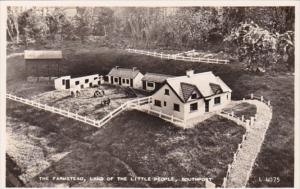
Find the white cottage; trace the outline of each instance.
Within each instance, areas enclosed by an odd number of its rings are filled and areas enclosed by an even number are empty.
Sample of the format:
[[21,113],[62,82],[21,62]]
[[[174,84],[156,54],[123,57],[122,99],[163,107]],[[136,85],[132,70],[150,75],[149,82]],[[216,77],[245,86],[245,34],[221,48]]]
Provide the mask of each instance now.
[[107,75],[107,82],[111,84],[123,86],[130,87],[138,89],[138,88],[142,88],[142,82],[143,74],[135,67],[134,67],[131,69],[123,68],[119,68],[117,65],[116,67],[112,68],[110,72]]
[[100,74],[94,74],[92,75],[84,76],[75,78],[71,78],[71,76],[65,76],[58,78],[54,80],[55,89],[58,90],[62,90],[76,88],[80,89],[90,87],[96,86],[101,84],[101,76],[98,75]]
[[231,101],[231,94],[232,90],[218,77],[211,72],[207,72],[194,74],[193,70],[187,71],[185,76],[182,76],[170,78],[167,79],[165,84],[156,92],[152,95],[153,101],[150,107],[151,109],[186,120],[200,116],[207,112],[210,112],[222,109],[226,105]]

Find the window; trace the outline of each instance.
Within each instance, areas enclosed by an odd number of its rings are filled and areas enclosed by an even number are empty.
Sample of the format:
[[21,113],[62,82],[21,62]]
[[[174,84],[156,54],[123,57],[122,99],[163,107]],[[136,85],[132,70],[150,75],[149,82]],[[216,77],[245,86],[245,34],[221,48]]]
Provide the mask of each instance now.
[[190,104],[190,112],[193,112],[198,110],[198,103],[192,103],[194,104]]
[[65,85],[65,79],[62,80],[62,85]]
[[195,92],[193,95],[192,93],[191,99],[196,99],[197,98],[197,94]]
[[89,81],[89,79],[85,79],[85,83],[88,83]]
[[216,105],[221,103],[221,98],[220,97],[216,97],[215,99],[214,97],[214,104]]
[[147,86],[149,87],[153,87],[154,85],[155,84],[151,82],[147,82]]
[[94,77],[94,80],[97,80],[97,77]]
[[76,80],[75,85],[79,85],[79,81],[77,81]]
[[169,95],[169,89],[165,89],[165,95]]
[[157,100],[154,100],[154,105],[157,106],[161,107],[161,101]]
[[84,85],[79,86],[82,88],[84,88]]
[[164,100],[164,106],[168,105],[167,104],[166,100],[165,102]]
[[122,79],[122,83],[125,83],[125,79]]
[[179,104],[174,103],[174,109],[173,107],[174,110],[179,112],[180,111],[180,107]]
[[114,78],[114,82],[118,82],[118,78]]
[[126,79],[126,83],[129,84],[129,79]]

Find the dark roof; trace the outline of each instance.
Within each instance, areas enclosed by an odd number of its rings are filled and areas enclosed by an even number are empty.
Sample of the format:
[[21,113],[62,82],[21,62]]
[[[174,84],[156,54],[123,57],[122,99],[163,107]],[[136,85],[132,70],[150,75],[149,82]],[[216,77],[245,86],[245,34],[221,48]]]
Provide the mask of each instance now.
[[186,102],[195,90],[197,90],[197,87],[194,85],[186,83],[180,83],[182,92],[183,100]]
[[218,94],[223,92],[223,91],[220,85],[213,83],[209,83],[210,86],[214,94]]
[[24,53],[24,59],[54,59],[61,59],[63,58],[62,53],[62,51],[46,50],[25,50]]
[[166,82],[182,102],[186,102],[195,89],[201,96],[205,98],[208,97],[224,92],[230,92],[232,91],[220,78],[216,76],[211,72],[204,72],[202,73],[198,73],[191,76],[183,76],[168,78]]
[[150,81],[154,82],[161,83],[165,82],[167,78],[173,77],[175,76],[161,74],[153,73],[151,73],[147,72],[142,79],[143,80]]
[[126,78],[130,78],[132,79],[136,77],[140,71],[137,69],[133,69],[119,68],[113,67],[115,68],[112,68],[110,72],[106,75],[109,76],[117,77]]

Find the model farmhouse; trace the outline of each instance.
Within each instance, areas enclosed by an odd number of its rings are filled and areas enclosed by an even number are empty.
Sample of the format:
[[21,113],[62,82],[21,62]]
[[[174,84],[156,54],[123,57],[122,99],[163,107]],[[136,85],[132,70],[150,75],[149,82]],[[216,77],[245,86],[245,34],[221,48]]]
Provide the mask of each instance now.
[[137,89],[142,87],[142,82],[143,74],[135,67],[134,67],[131,69],[124,68],[120,68],[117,66],[113,68],[112,68],[110,72],[107,75],[107,79],[110,84],[123,86],[130,87]]
[[151,109],[170,115],[186,120],[200,116],[207,112],[215,111],[221,109],[231,101],[231,94],[232,90],[218,77],[211,72],[197,73],[196,75],[193,70],[187,71],[185,76],[183,76],[168,78],[165,83],[157,92],[152,95],[153,102],[151,105]]

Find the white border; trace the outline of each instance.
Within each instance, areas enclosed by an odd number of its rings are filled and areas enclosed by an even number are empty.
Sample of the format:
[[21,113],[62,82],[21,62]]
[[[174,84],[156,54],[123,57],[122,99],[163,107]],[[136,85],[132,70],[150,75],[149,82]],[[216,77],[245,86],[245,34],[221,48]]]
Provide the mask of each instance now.
[[107,0],[105,1],[4,1],[0,1],[0,67],[0,137],[0,188],[5,188],[5,140],[5,126],[6,122],[5,115],[6,109],[5,105],[6,101],[5,95],[6,87],[6,6],[60,6],[64,7],[69,6],[69,7],[82,6],[105,6],[128,7],[133,7],[137,6],[142,7],[160,7],[205,6],[295,6],[296,10],[295,11],[296,16],[295,21],[295,80],[294,84],[295,88],[295,139],[295,145],[294,168],[295,172],[294,181],[294,188],[300,188],[299,161],[300,157],[299,150],[300,145],[299,130],[300,132],[299,123],[299,94],[300,90],[299,85],[300,80],[299,73],[300,73],[299,66],[299,46],[300,38],[299,34],[300,28],[300,1],[249,1],[251,0],[243,1],[202,1],[168,1],[164,0],[160,1],[121,1]]

